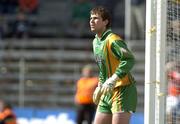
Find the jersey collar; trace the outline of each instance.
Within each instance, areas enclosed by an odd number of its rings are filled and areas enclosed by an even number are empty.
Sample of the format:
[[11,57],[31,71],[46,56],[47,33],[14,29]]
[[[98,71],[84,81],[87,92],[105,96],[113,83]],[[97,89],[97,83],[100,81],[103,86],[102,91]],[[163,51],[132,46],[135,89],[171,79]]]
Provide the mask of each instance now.
[[111,32],[112,34],[112,30],[110,29],[106,29],[108,30],[104,31],[101,38],[98,37],[96,33],[95,37],[101,40],[104,40]]

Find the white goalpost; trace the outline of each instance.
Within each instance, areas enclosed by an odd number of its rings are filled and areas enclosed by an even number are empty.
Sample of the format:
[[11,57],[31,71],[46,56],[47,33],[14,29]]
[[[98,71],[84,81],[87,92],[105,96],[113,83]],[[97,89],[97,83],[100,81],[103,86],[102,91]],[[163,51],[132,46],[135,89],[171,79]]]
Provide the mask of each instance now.
[[166,54],[166,17],[167,1],[165,0],[157,0],[157,18],[156,25],[157,29],[156,34],[157,38],[156,36],[156,89],[155,110],[156,113],[155,124],[165,124],[166,120],[165,118],[166,112],[166,88],[167,85],[166,80],[166,71],[165,67],[166,59],[165,60]]
[[[146,0],[146,30],[145,65],[145,96],[144,101],[145,105],[144,110],[144,124],[180,124],[180,0]],[[168,70],[167,64],[171,63],[171,70]],[[169,79],[169,71],[171,71],[171,79]],[[168,86],[171,85],[171,87]],[[168,100],[167,98],[168,95]],[[168,109],[168,114],[167,112]]]
[[165,59],[166,29],[166,23],[162,23],[163,21],[166,22],[166,1],[164,0],[147,0],[146,7],[146,43],[145,72],[145,114],[145,124],[165,124],[165,91],[166,87],[165,74]]
[[156,6],[155,1],[151,0],[147,0],[146,3],[146,34],[145,51],[145,93],[144,98],[144,124],[154,124],[155,120],[155,115],[154,117],[155,109],[155,78],[156,76],[154,72],[155,72],[156,68],[156,59],[155,55],[156,47],[155,48],[156,44],[155,40],[156,38],[155,28],[156,22],[156,18],[155,11],[156,9],[155,4]]

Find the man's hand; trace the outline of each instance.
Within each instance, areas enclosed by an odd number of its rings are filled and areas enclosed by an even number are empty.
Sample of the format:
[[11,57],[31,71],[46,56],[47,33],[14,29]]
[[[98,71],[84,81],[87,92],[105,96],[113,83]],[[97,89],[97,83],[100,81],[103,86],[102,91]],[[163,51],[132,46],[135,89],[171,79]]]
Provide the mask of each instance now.
[[112,90],[113,90],[116,83],[116,81],[120,78],[115,74],[113,74],[112,77],[111,77],[105,81],[103,85],[102,84],[101,92],[105,93],[112,92]]
[[101,87],[102,89],[101,85],[97,87],[96,88],[93,94],[93,101],[97,106],[98,104],[100,99],[103,92],[101,92]]

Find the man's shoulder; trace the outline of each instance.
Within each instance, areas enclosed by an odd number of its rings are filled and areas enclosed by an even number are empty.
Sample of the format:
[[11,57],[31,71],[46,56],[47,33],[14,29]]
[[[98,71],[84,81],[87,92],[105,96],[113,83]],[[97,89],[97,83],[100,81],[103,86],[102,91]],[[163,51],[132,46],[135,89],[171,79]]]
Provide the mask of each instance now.
[[110,42],[111,41],[122,40],[122,38],[118,35],[114,33],[111,33],[109,37]]
[[108,37],[108,41],[110,45],[110,47],[112,43],[118,41],[123,41],[121,37],[118,35],[114,33],[111,33]]

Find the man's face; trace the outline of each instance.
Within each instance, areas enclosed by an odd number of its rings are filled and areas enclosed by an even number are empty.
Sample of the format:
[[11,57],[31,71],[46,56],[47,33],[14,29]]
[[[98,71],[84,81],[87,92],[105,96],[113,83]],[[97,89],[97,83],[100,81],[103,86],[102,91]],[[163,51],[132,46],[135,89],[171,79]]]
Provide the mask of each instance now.
[[90,20],[89,24],[90,22],[90,27],[91,31],[95,33],[100,34],[103,32],[104,32],[104,31],[106,28],[107,22],[109,21],[105,20],[103,21],[102,17],[98,14],[91,14],[90,16]]

